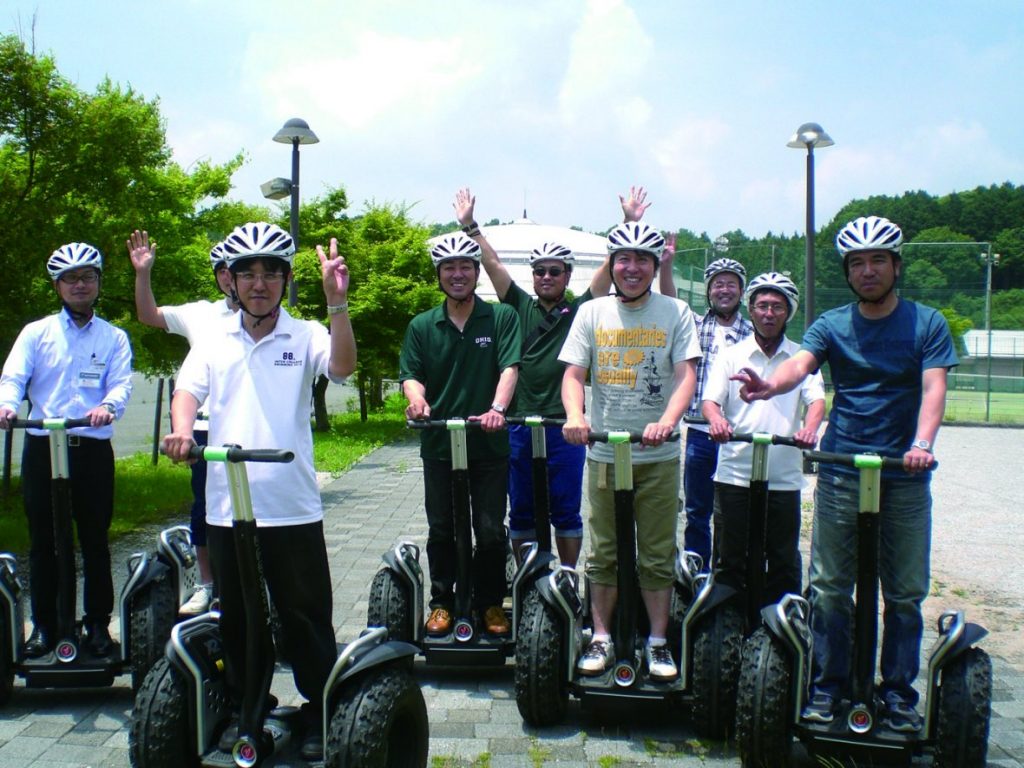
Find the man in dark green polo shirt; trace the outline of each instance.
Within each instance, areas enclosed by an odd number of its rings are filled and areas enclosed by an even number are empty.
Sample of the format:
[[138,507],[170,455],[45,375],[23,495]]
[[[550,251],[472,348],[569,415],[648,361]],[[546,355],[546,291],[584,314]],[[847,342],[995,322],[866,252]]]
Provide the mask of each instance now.
[[[414,317],[406,332],[400,355],[400,380],[409,405],[405,411],[408,419],[469,418],[480,421],[483,430],[467,433],[472,521],[476,542],[473,561],[473,608],[482,616],[484,632],[497,635],[507,634],[511,629],[501,605],[505,592],[505,540],[504,523],[509,451],[504,414],[515,393],[522,344],[516,312],[508,306],[488,304],[474,294],[480,270],[481,247],[466,235],[458,231],[443,237],[430,251],[445,302]],[[456,568],[449,436],[442,430],[421,431],[421,456],[424,466],[425,505],[429,529],[426,549],[431,580],[431,612],[425,627],[431,636],[446,636],[451,630]]]
[[[515,416],[540,416],[565,419],[561,396],[561,385],[565,368],[558,356],[579,305],[593,298],[607,295],[611,287],[611,274],[606,263],[595,271],[589,287],[581,296],[569,299],[566,295],[575,260],[571,250],[555,242],[544,243],[533,250],[530,260],[535,298],[515,283],[474,220],[475,198],[467,188],[457,191],[453,207],[463,230],[482,248],[482,262],[500,301],[514,308],[518,316],[523,342],[519,379],[509,414]],[[549,507],[559,558],[564,565],[575,567],[580,553],[583,531],[581,514],[583,469],[586,455],[586,446],[571,445],[565,441],[560,427],[548,427],[546,431],[548,462]],[[521,543],[536,540],[532,475],[532,445],[530,428],[524,425],[510,425],[509,497],[510,501],[509,528],[517,558]],[[645,202],[646,193],[642,187],[632,187],[628,197],[620,196],[625,221],[639,221],[648,206]]]

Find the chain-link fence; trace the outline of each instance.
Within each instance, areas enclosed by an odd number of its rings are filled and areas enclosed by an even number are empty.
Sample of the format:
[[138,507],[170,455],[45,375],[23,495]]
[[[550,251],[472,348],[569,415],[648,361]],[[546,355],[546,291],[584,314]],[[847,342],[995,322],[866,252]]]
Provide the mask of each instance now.
[[[901,275],[898,286],[900,296],[939,309],[949,315],[961,365],[950,374],[947,419],[956,421],[1024,424],[1024,331],[996,331],[990,344],[988,328],[990,317],[990,268],[997,262],[987,243],[910,243],[903,246]],[[707,310],[703,273],[706,264],[725,254],[745,265],[748,278],[772,270],[788,275],[804,293],[806,253],[802,243],[789,245],[744,244],[730,245],[726,251],[713,245],[677,251],[674,267],[677,292],[699,315]],[[842,270],[842,259],[833,246],[816,249],[815,315],[854,300]],[[798,340],[805,325],[806,309],[803,303],[789,325],[789,337]]]

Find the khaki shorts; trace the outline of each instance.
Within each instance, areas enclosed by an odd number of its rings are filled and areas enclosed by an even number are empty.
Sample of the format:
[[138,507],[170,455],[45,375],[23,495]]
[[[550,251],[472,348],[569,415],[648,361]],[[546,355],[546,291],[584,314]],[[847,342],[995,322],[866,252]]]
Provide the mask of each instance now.
[[[633,465],[633,481],[635,492],[635,511],[638,547],[638,571],[640,588],[647,590],[665,589],[673,584],[679,499],[680,463],[673,459],[667,462]],[[617,559],[614,504],[614,465],[587,459],[588,498],[590,505],[590,551],[586,567],[587,575],[593,583],[609,586],[617,586]]]

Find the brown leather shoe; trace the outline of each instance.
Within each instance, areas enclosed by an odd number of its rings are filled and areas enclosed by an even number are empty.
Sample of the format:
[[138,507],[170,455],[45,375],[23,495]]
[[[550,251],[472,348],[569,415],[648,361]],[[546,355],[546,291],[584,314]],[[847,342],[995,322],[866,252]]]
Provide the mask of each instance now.
[[511,632],[511,627],[508,619],[503,609],[499,606],[493,606],[486,609],[484,613],[484,629],[487,634],[496,635],[507,635]]
[[452,618],[450,612],[445,608],[440,607],[432,609],[425,626],[427,634],[431,636],[443,636],[451,633],[452,623]]

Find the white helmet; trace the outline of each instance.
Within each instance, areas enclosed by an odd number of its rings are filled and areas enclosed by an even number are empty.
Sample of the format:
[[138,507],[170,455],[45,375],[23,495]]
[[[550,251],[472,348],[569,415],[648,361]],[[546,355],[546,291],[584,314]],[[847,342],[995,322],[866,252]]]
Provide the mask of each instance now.
[[458,259],[470,259],[479,264],[481,257],[481,248],[479,244],[460,230],[441,237],[431,250],[431,258],[435,267],[439,267],[443,262]]
[[790,278],[777,272],[767,272],[752,279],[745,293],[745,301],[749,311],[756,294],[765,290],[771,290],[782,294],[786,299],[788,306],[787,323],[791,320],[796,313],[799,305],[799,291]]
[[533,249],[529,259],[531,265],[543,260],[555,260],[563,262],[570,270],[575,260],[572,251],[568,248],[560,244],[553,242],[546,242],[537,248]]
[[652,254],[657,262],[663,252],[665,245],[664,237],[656,230],[644,222],[625,222],[618,225],[607,234],[607,251],[613,255],[618,251],[631,250],[646,252]]
[[221,244],[224,259],[229,267],[241,260],[259,257],[268,257],[280,259],[290,267],[292,266],[295,249],[294,241],[290,235],[277,225],[261,222],[250,222],[235,228]]
[[88,243],[73,242],[62,246],[53,252],[47,262],[47,269],[50,276],[53,280],[57,280],[61,275],[68,271],[84,267],[92,267],[102,274],[103,266],[102,256],[98,249]]
[[225,265],[227,261],[227,256],[224,249],[224,244],[222,240],[213,246],[210,251],[210,259],[211,267],[216,271],[221,265]]
[[883,217],[869,216],[857,218],[845,225],[836,236],[835,243],[840,255],[844,257],[851,252],[871,250],[884,250],[899,256],[903,240],[902,232],[898,225]]
[[738,277],[740,284],[740,291],[743,292],[746,282],[746,272],[744,266],[739,262],[733,259],[727,258],[720,258],[707,265],[704,272],[704,280],[706,289],[710,289],[710,285],[714,277],[721,273],[728,272],[734,274]]

